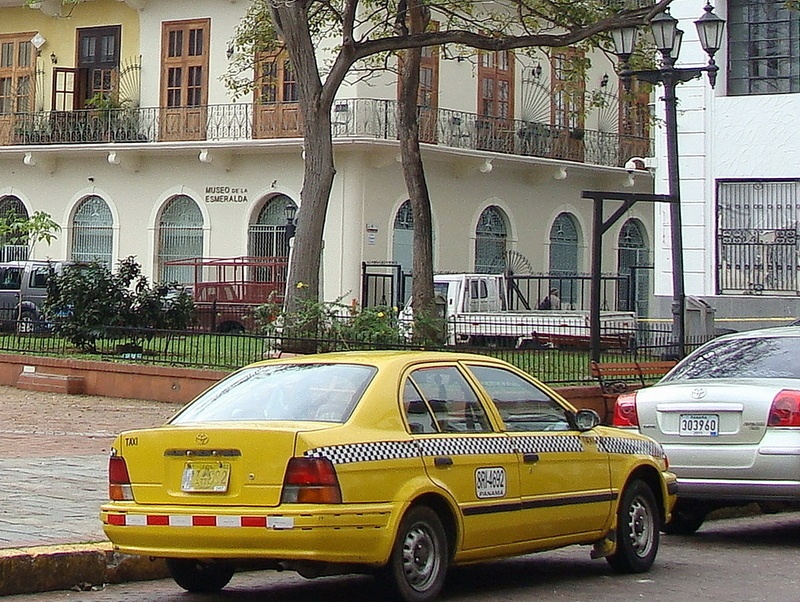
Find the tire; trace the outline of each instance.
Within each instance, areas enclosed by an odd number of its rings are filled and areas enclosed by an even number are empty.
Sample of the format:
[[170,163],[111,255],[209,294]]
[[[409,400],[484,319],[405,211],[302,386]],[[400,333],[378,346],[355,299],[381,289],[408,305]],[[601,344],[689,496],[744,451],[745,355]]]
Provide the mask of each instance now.
[[229,583],[235,571],[232,566],[213,562],[206,562],[190,559],[171,559],[166,559],[167,566],[174,581],[182,588],[189,592],[200,593],[211,593],[218,592]]
[[441,521],[436,513],[427,506],[417,506],[410,509],[401,522],[386,572],[396,598],[405,602],[427,602],[437,599],[444,585],[449,561],[448,544]]
[[672,535],[692,535],[699,529],[708,513],[709,509],[706,505],[699,501],[679,498],[673,510],[670,522],[666,524],[663,528],[664,533]]
[[660,536],[659,532],[660,514],[652,491],[646,483],[638,479],[631,481],[624,491],[617,513],[616,552],[607,558],[607,562],[614,570],[621,573],[640,573],[649,570],[655,559],[658,549]]
[[36,328],[36,314],[28,310],[25,310],[20,313],[17,325],[17,333],[33,333]]

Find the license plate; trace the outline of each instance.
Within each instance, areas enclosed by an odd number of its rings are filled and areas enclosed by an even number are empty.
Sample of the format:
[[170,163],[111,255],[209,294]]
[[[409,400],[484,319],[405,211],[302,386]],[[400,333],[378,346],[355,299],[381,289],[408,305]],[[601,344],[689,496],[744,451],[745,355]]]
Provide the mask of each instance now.
[[206,462],[187,462],[183,472],[181,488],[183,492],[202,492],[223,493],[227,491],[229,482],[230,472],[230,463]]
[[679,436],[700,436],[715,437],[719,435],[719,415],[715,414],[681,414],[679,425]]

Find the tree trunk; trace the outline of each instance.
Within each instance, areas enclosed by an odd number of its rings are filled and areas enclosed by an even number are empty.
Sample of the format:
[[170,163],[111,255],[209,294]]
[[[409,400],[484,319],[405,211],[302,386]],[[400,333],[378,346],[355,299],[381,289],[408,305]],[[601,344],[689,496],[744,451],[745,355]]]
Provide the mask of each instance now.
[[331,107],[333,95],[325,95],[316,58],[316,49],[309,32],[305,3],[301,2],[271,3],[273,21],[287,49],[297,76],[298,98],[304,129],[304,176],[287,280],[287,292],[284,306],[287,312],[297,311],[299,300],[317,301],[320,297],[319,280],[324,227],[335,171],[333,156],[331,117]]
[[[421,48],[414,48],[406,51],[399,65],[398,131],[404,176],[411,206],[414,226],[413,237],[413,264],[412,297],[415,333],[422,341],[434,341],[439,339],[441,330],[437,326],[436,308],[434,303],[432,237],[432,218],[429,194],[419,144],[418,95]],[[424,32],[428,20],[418,0],[409,0],[407,23],[411,34]]]

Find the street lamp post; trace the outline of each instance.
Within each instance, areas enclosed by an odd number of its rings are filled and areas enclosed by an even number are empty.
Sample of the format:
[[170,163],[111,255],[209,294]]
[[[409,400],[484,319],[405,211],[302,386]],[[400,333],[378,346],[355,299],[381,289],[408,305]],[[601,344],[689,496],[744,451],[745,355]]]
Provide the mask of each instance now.
[[677,28],[678,21],[666,11],[658,14],[650,22],[654,42],[661,56],[661,65],[658,69],[632,70],[628,63],[635,49],[638,30],[634,26],[611,31],[616,52],[621,62],[619,74],[627,89],[632,77],[656,85],[664,85],[664,93],[669,195],[671,200],[670,204],[673,299],[672,303],[673,333],[676,354],[681,359],[686,353],[684,273],[678,143],[676,86],[707,73],[710,85],[714,88],[719,67],[715,63],[714,56],[721,46],[725,21],[715,14],[711,5],[707,2],[704,13],[695,23],[701,45],[710,58],[708,64],[703,67],[677,68],[675,64],[679,53],[683,32]]

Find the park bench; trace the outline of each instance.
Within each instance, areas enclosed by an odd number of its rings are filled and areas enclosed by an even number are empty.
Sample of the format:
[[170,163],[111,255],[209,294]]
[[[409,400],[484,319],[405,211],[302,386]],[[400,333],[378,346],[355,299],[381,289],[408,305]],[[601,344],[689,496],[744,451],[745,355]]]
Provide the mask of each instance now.
[[672,360],[654,361],[602,362],[591,361],[590,366],[592,378],[597,379],[604,402],[605,414],[603,418],[604,424],[608,421],[613,403],[620,394],[646,386],[666,374],[677,362]]

